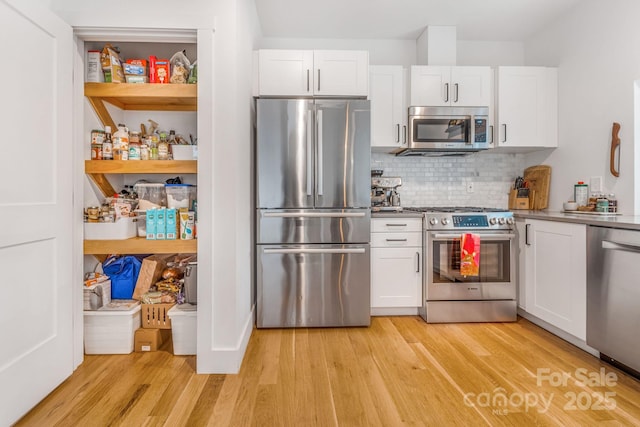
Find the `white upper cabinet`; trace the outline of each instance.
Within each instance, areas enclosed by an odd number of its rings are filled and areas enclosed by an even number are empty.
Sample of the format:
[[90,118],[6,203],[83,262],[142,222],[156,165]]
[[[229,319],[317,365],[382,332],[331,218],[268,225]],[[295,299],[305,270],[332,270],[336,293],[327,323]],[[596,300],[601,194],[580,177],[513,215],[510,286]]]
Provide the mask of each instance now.
[[497,130],[496,147],[502,149],[514,149],[511,151],[525,151],[535,149],[558,147],[557,69],[546,67],[497,67],[496,80],[496,126]]
[[411,66],[411,95],[410,106],[462,106],[489,107],[491,102],[491,68],[487,66]]
[[371,103],[371,147],[375,150],[392,150],[406,145],[407,139],[407,116],[405,70],[400,66],[370,66],[370,81],[369,96]]
[[258,96],[343,96],[368,97],[368,85],[369,63],[367,51],[283,50],[270,50],[258,50],[257,87],[254,93]]

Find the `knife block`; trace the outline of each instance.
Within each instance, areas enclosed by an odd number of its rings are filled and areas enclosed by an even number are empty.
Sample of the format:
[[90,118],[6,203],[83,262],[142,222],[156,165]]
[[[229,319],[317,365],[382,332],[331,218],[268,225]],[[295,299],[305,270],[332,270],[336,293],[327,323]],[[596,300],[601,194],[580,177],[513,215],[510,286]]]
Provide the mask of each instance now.
[[509,195],[509,210],[526,210],[530,209],[530,202],[531,192],[529,197],[518,197],[518,190],[512,189]]

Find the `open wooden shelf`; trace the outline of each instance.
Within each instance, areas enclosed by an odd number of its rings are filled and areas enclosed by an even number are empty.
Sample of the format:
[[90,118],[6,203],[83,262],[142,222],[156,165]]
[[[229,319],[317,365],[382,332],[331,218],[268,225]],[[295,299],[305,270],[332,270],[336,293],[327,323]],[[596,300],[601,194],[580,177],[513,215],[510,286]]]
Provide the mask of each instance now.
[[197,173],[197,160],[102,160],[85,160],[85,173],[90,174],[112,174],[161,173],[172,174],[176,173],[191,174]]
[[91,99],[99,99],[110,103],[124,110],[150,110],[173,111],[197,111],[197,84],[156,84],[134,83],[85,83],[84,92],[85,96]]
[[84,254],[109,254],[113,253],[124,254],[142,254],[165,253],[197,253],[197,240],[148,240],[143,237],[134,237],[134,238],[119,240],[84,240]]

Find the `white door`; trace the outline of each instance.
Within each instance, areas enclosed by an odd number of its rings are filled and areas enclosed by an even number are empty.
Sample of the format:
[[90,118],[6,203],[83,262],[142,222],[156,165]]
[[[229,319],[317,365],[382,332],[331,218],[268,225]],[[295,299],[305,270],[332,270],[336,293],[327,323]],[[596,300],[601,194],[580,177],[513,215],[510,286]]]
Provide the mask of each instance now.
[[2,272],[0,309],[0,425],[11,425],[71,374],[73,369],[72,316],[72,146],[72,29],[40,3],[18,0],[0,0],[0,45],[6,64],[0,68],[0,84],[3,101],[0,105],[0,127],[3,133],[0,143],[0,233],[0,268]]
[[411,87],[410,106],[449,106],[451,99],[451,90],[450,73],[451,67],[447,66],[411,66]]
[[313,51],[309,50],[274,50],[268,49],[259,51],[259,94],[263,96],[308,96],[313,94]]
[[371,247],[372,270],[371,279],[371,308],[392,307],[417,307],[421,305],[422,286],[421,247],[414,247],[383,248]]
[[451,67],[451,87],[450,94],[452,106],[489,107],[491,99],[491,68],[483,66],[467,66],[463,67]]
[[406,113],[403,100],[404,90],[402,66],[370,66],[370,86],[369,90],[371,103],[371,148],[398,148],[406,144]]

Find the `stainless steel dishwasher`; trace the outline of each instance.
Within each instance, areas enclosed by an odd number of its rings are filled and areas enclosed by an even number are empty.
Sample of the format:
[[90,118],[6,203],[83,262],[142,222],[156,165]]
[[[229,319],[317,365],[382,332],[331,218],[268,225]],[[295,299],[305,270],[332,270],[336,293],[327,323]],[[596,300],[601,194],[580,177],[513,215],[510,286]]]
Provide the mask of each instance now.
[[640,231],[589,226],[587,234],[587,344],[600,351],[602,359],[640,378],[640,342],[637,338],[637,332],[640,327],[640,282],[637,270],[640,263]]

